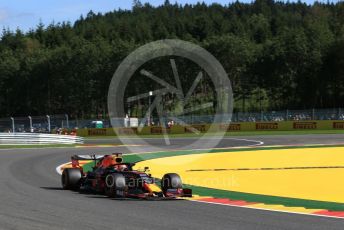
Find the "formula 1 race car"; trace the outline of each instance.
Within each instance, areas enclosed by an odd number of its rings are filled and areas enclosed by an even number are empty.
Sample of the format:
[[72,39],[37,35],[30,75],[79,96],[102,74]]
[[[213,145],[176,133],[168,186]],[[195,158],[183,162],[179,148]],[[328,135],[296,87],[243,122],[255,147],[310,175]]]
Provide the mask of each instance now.
[[[71,157],[72,163],[72,167],[63,169],[61,180],[63,189],[72,190],[78,190],[81,192],[90,192],[103,194],[113,198],[145,198],[143,199],[156,198],[165,199],[183,197],[192,197],[192,189],[182,189],[182,181],[179,175],[174,173],[169,173],[164,175],[161,180],[161,188],[155,183],[155,179],[149,174],[149,170],[146,166],[143,171],[133,170],[134,163],[123,163],[122,153],[116,153],[111,155],[75,155]],[[94,160],[94,168],[89,172],[85,172],[78,162],[82,160]]]

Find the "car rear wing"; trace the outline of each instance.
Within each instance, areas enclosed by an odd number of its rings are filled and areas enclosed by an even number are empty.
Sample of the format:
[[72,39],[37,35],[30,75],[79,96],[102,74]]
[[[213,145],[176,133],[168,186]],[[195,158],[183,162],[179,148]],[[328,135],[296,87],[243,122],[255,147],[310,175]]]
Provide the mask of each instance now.
[[74,155],[70,158],[73,160],[99,160],[103,159],[105,155]]
[[103,160],[106,156],[110,156],[111,155],[115,156],[119,158],[122,158],[122,153],[111,153],[113,154],[101,155],[92,154],[90,155],[75,155],[71,156],[72,167],[77,168],[82,168],[79,161],[90,161],[90,160],[94,161],[95,167],[96,165],[96,163]]
[[114,155],[118,157],[122,157],[122,153],[111,153],[113,154],[100,155],[96,154],[84,155],[74,155],[70,158],[73,160],[100,160],[104,158],[105,156]]

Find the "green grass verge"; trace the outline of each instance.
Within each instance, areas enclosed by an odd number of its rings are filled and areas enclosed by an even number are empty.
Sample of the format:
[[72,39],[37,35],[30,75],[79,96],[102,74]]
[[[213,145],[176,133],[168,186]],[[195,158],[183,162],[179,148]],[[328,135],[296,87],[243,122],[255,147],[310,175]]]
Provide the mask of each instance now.
[[[344,211],[344,204],[342,203],[329,202],[310,200],[265,195],[255,194],[224,190],[207,188],[198,186],[190,185],[186,185],[184,186],[193,189],[193,193],[202,196],[210,196],[218,198],[227,198],[233,200],[244,200],[250,202],[254,202],[274,205],[282,205],[292,207],[304,207],[310,209],[325,209],[335,211]],[[315,148],[334,147],[343,147],[343,145],[331,146],[321,146],[316,145],[312,146],[305,146],[271,147],[251,148],[229,149],[214,149],[207,152],[202,150],[178,151],[161,152],[140,154],[124,155],[124,162],[132,163],[136,163],[140,161],[153,159],[174,156],[197,154],[201,154],[221,152],[225,150],[229,152],[248,151],[255,151],[277,149]],[[94,165],[93,162],[83,166],[85,171],[90,171]]]

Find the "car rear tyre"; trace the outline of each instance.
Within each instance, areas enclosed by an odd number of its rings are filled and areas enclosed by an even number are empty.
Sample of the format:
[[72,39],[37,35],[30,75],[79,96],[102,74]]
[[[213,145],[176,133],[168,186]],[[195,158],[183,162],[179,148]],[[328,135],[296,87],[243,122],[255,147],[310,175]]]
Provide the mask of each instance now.
[[169,173],[164,175],[161,181],[161,186],[163,191],[167,191],[169,189],[178,189],[182,188],[182,181],[179,175],[175,173]]
[[82,177],[81,171],[79,169],[73,168],[66,168],[68,169],[64,169],[64,170],[61,177],[61,181],[63,189],[70,190],[78,190],[80,186],[80,181]]
[[113,198],[117,197],[120,198],[125,196],[124,193],[126,187],[126,183],[125,178],[122,174],[113,173],[106,176],[105,181],[105,186],[104,191],[105,189],[105,195],[109,197]]

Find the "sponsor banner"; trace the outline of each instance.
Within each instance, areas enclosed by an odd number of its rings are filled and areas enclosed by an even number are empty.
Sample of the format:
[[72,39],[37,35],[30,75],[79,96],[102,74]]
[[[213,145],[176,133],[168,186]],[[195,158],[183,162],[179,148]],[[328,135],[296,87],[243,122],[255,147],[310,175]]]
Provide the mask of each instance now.
[[190,129],[190,127],[199,131],[200,132],[205,132],[206,130],[206,125],[193,125],[185,127],[184,128],[184,132],[187,133],[193,133]]
[[317,122],[294,122],[293,125],[293,129],[317,129]]
[[[161,127],[151,127],[150,132],[152,134],[163,134],[163,129],[165,128]],[[167,128],[165,129],[167,133],[170,133],[170,128]]]
[[241,129],[241,124],[228,124],[230,125],[221,124],[219,128],[220,128],[220,130],[229,132],[230,131],[240,131]]
[[[344,130],[344,120],[330,120],[318,121],[309,120],[305,121],[291,121],[269,122],[238,122],[227,124],[217,124],[215,129],[210,129],[211,125],[209,124],[196,124],[188,126],[175,125],[170,128],[166,128],[167,133],[173,134],[194,133],[189,129],[192,128],[197,130],[200,132],[214,132],[218,130],[227,132],[240,131],[266,131],[273,130],[277,131],[306,130]],[[77,136],[113,136],[117,133],[124,135],[131,135],[135,134],[140,135],[159,134],[163,134],[163,127],[153,126],[145,126],[142,130],[138,131],[138,128],[134,127],[120,128],[116,128],[116,133],[114,131],[112,128],[105,128],[77,129]]]
[[96,129],[88,129],[88,136],[106,136],[107,134],[107,129],[103,128],[98,128]]
[[136,134],[138,133],[138,129],[136,128],[119,128],[118,130],[118,134],[123,135],[127,135]]
[[344,122],[333,122],[333,129],[344,129]]
[[279,128],[278,123],[276,122],[266,122],[264,123],[256,123],[256,130],[278,130]]

